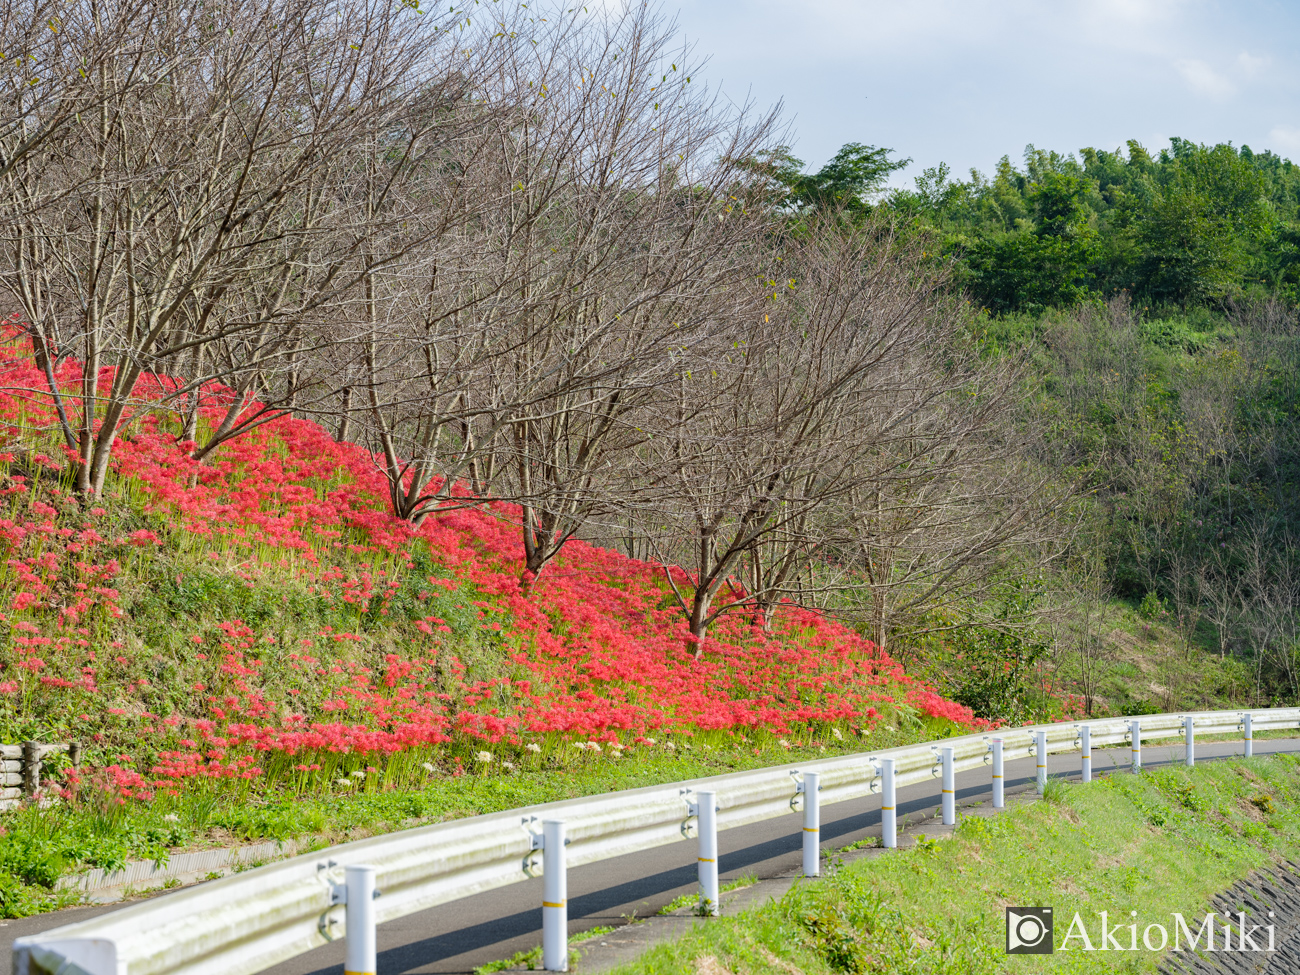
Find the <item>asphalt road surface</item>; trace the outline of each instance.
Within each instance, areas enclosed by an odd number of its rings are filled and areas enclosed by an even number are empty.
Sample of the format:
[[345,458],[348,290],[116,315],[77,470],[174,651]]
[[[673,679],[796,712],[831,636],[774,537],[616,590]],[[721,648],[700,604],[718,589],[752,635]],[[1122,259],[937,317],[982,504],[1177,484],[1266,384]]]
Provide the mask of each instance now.
[[[541,936],[542,879],[535,878],[390,922],[378,928],[378,975],[454,975],[538,946]],[[688,841],[571,869],[568,876],[570,934],[621,922],[625,917],[651,915],[680,895],[696,891],[696,843]],[[719,834],[721,881],[748,875],[764,878],[800,869],[803,819],[794,814],[725,831]],[[880,796],[822,806],[821,840],[824,848],[837,849],[880,832]],[[75,909],[0,923],[0,975],[10,975],[10,947],[14,938],[111,911],[121,905]],[[345,948],[339,943],[321,947],[268,970],[275,975],[341,975]],[[897,790],[900,830],[906,818],[926,818],[934,813],[939,801],[939,780]],[[987,766],[956,775],[958,804],[988,800],[991,775]],[[1008,755],[1005,764],[1007,792],[1033,787],[1034,759]],[[1093,750],[1094,775],[1129,765],[1128,745]],[[1182,762],[1181,741],[1165,745],[1143,745],[1144,767]],[[1242,754],[1241,742],[1197,742],[1198,760]],[[1077,779],[1080,756],[1069,753],[1048,758],[1050,775]],[[1300,751],[1300,739],[1256,739],[1255,755]]]

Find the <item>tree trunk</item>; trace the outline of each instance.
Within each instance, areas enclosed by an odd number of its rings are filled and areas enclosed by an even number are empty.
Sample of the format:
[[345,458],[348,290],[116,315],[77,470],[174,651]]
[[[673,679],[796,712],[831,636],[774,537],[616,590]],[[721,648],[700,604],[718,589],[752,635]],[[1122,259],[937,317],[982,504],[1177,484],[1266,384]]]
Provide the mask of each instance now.
[[687,641],[687,649],[693,651],[695,658],[699,659],[703,655],[713,596],[712,586],[707,584],[696,588],[693,596],[689,626],[691,635]]

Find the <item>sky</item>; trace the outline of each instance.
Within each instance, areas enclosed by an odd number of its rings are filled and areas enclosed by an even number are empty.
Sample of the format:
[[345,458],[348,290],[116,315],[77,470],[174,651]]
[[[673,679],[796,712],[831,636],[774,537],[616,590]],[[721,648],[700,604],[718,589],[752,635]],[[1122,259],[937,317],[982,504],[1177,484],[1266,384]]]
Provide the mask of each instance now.
[[848,0],[666,0],[665,13],[676,11],[681,31],[709,61],[701,77],[739,103],[749,98],[762,107],[782,102],[794,153],[816,169],[850,140],[891,148],[914,164],[894,175],[893,184],[909,186],[921,169],[945,162],[961,177],[974,167],[988,174],[1004,154],[1019,164],[1026,145],[1072,153],[1083,147],[1114,150],[1134,138],[1149,149],[1160,149],[1172,135],[1196,142],[1246,144],[1257,152],[1269,149],[1300,162],[1300,0],[1232,0]]

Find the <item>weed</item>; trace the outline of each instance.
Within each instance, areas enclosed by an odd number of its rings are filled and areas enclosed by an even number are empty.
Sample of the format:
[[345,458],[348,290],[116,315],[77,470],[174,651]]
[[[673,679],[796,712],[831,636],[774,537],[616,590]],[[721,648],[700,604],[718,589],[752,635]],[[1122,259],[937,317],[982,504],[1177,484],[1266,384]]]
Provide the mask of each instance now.
[[861,839],[850,844],[840,848],[839,852],[843,853],[866,849],[879,848],[881,845],[881,838],[868,836]]
[[[494,975],[494,973],[510,969],[524,968],[528,970],[534,970],[540,965],[542,958],[542,947],[538,946],[531,949],[518,952],[511,957],[490,962],[472,969],[474,975]],[[570,947],[616,932],[617,928],[610,926],[599,926],[570,936],[568,942]],[[580,953],[571,951],[571,965],[578,961]]]
[[746,874],[725,883],[720,886],[720,892],[726,892],[741,889],[755,885],[759,882],[759,878],[752,874]]
[[669,915],[688,907],[692,907],[698,904],[699,898],[699,893],[687,893],[678,896],[660,909],[657,913],[662,916]]
[[1049,777],[1045,783],[1042,797],[1044,801],[1055,804],[1059,804],[1063,802],[1068,794],[1069,787],[1063,779]]

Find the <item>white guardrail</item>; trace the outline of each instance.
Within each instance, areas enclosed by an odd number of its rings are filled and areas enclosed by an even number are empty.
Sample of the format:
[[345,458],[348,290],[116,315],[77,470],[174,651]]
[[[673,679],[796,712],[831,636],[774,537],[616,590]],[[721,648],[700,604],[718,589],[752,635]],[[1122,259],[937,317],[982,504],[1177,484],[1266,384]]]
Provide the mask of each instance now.
[[[545,804],[402,831],[345,844],[250,870],[14,941],[13,975],[249,975],[347,935],[347,973],[375,973],[374,925],[542,874],[544,858],[552,865],[544,894],[544,960],[547,969],[565,970],[566,868],[699,837],[702,897],[717,905],[716,830],[804,811],[805,872],[816,874],[819,807],[882,792],[884,842],[893,845],[893,789],[942,778],[945,821],[952,821],[952,775],[980,767],[1039,754],[1039,788],[1047,755],[1125,744],[1138,764],[1141,752],[1131,744],[1132,724],[1140,721],[1139,742],[1181,737],[1190,729],[1201,734],[1243,734],[1245,755],[1251,754],[1251,731],[1300,727],[1300,708],[1151,715],[1024,727]],[[995,779],[995,805],[1001,805],[1001,779]]]

